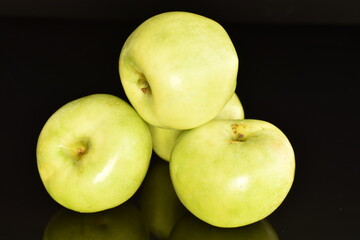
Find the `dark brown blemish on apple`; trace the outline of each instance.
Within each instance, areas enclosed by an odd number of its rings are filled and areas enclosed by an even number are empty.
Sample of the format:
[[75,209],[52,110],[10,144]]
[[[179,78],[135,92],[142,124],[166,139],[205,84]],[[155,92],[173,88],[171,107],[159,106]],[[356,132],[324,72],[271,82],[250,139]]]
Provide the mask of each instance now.
[[237,134],[237,130],[238,124],[232,124],[231,127],[234,134]]
[[243,142],[244,140],[244,134],[243,134],[239,132],[238,133],[239,124],[234,123],[234,124],[231,125],[231,128],[234,135],[234,139],[230,140],[233,142]]
[[245,136],[243,134],[239,133],[237,134],[238,138],[243,138]]

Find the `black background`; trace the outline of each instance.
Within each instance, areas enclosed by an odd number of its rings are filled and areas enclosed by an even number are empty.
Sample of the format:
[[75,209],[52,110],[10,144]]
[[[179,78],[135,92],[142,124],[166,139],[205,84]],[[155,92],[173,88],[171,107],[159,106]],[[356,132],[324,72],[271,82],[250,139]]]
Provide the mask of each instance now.
[[0,239],[41,239],[45,226],[53,214],[61,207],[50,198],[43,187],[37,171],[35,151],[37,138],[42,126],[51,114],[67,102],[83,96],[95,93],[111,93],[126,100],[118,75],[118,59],[121,48],[128,35],[144,20],[157,13],[173,10],[185,10],[205,15],[219,22],[228,32],[237,50],[240,60],[240,66],[236,91],[244,106],[246,118],[262,119],[275,124],[288,136],[295,150],[297,167],[294,185],[285,201],[268,219],[281,239],[360,239],[359,159],[358,151],[360,115],[358,101],[360,73],[360,3],[355,1],[255,1],[248,3],[244,1],[201,2],[186,1],[182,3],[157,1],[125,3],[113,1],[59,1],[52,4],[39,1],[0,1],[0,101],[2,125],[1,140],[1,224]]

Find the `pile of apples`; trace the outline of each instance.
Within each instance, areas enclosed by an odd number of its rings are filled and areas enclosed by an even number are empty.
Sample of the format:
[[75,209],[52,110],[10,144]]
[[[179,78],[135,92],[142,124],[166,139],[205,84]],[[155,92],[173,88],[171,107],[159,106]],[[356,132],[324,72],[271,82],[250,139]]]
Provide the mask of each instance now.
[[119,60],[119,70],[121,82],[130,104],[116,96],[105,94],[95,94],[79,98],[66,104],[55,112],[45,124],[39,136],[37,146],[37,164],[41,179],[47,191],[54,200],[68,209],[84,213],[97,212],[116,207],[125,202],[135,194],[145,178],[153,152],[169,163],[171,181],[182,204],[198,218],[214,226],[229,228],[247,225],[265,218],[281,205],[292,185],[295,172],[295,160],[293,148],[284,133],[271,123],[262,120],[244,119],[244,111],[239,98],[235,93],[238,69],[238,57],[230,37],[220,24],[206,17],[187,12],[167,12],[149,18],[135,29],[123,45]]

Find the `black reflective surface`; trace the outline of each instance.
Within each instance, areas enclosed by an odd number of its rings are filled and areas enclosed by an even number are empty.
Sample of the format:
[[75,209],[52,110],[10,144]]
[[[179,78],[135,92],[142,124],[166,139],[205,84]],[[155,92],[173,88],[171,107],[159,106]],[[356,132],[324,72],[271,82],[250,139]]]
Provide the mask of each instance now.
[[[41,239],[48,234],[55,237],[68,231],[83,234],[102,235],[104,239],[111,234],[129,236],[125,239],[180,239],[240,239],[250,233],[254,239],[277,239],[334,239],[351,240],[360,238],[359,159],[358,151],[360,115],[359,111],[360,49],[360,26],[247,25],[222,23],[232,39],[239,55],[240,63],[237,92],[244,106],[246,118],[254,118],[269,121],[283,130],[290,140],[295,150],[297,167],[294,185],[284,203],[262,223],[239,230],[226,231],[205,225],[190,216],[172,194],[159,199],[152,199],[152,191],[161,197],[161,188],[168,188],[169,184],[158,188],[156,183],[165,181],[147,179],[137,194],[125,205],[113,210],[96,215],[82,216],[65,210],[50,198],[43,187],[37,171],[35,152],[37,137],[44,123],[57,108],[74,99],[94,93],[109,93],[126,99],[119,80],[117,63],[122,44],[139,22],[67,20],[35,20],[2,18],[0,22],[0,94],[2,127],[1,144],[2,164],[0,177],[1,191],[1,224],[0,239]],[[161,161],[154,156],[151,170],[164,171],[157,164]],[[124,228],[112,228],[112,221]],[[261,235],[264,231],[271,235],[267,238]],[[190,226],[180,223],[194,221]],[[128,213],[127,221],[121,219]]]

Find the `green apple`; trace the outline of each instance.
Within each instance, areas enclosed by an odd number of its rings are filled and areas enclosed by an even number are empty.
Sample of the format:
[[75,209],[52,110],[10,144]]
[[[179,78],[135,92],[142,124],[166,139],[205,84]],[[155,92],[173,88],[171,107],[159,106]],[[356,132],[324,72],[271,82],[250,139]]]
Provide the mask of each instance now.
[[138,26],[129,36],[122,48],[119,59],[119,73],[124,90],[130,102],[144,120],[154,126],[181,130],[193,128],[202,125],[215,117],[230,99],[235,90],[239,63],[236,50],[228,34],[220,24],[209,18],[192,13],[180,12],[167,12],[156,15],[148,19]]
[[169,170],[169,164],[159,158],[153,157],[148,173],[139,191],[139,203],[140,209],[144,216],[144,218],[148,224],[150,232],[159,239],[168,239],[171,231],[178,219],[186,213],[187,211],[178,198],[171,182]]
[[175,190],[181,201],[189,211],[202,220],[212,225],[226,228],[244,226],[260,220],[266,217],[279,207],[287,195],[293,183],[295,171],[295,158],[292,146],[285,134],[278,128],[272,124],[265,121],[252,119],[242,120],[213,120],[197,128],[187,131],[180,136],[172,152],[170,162],[170,173]]
[[94,94],[77,99],[66,104],[56,111],[45,124],[38,138],[36,153],[38,170],[42,181],[46,189],[53,199],[65,207],[80,212],[96,212],[115,207],[129,199],[139,188],[145,176],[148,169],[152,152],[151,136],[147,125],[130,105],[118,97],[107,94]]
[[215,118],[216,119],[244,119],[244,111],[243,106],[237,94],[235,93],[234,93],[229,101],[225,106]]
[[164,160],[169,161],[171,152],[178,138],[184,131],[185,130],[168,129],[156,127],[149,124],[148,125],[152,138],[153,150],[158,156]]
[[169,240],[234,240],[279,240],[276,232],[269,222],[265,219],[249,225],[241,227],[235,228],[223,228],[215,227],[204,222],[200,220],[191,214],[186,214],[178,221],[170,235]]
[[148,240],[150,235],[145,222],[140,212],[133,204],[126,202],[118,207],[100,212],[94,213],[79,213],[63,208],[55,214],[53,216],[48,223],[43,234],[43,240],[102,240],[106,239],[117,240]]
[[[164,160],[169,161],[171,152],[178,138],[184,130],[168,129],[156,127],[149,124],[149,128],[151,133],[154,152],[160,157]],[[244,119],[244,110],[239,98],[235,92],[230,100],[215,118],[216,119]]]

